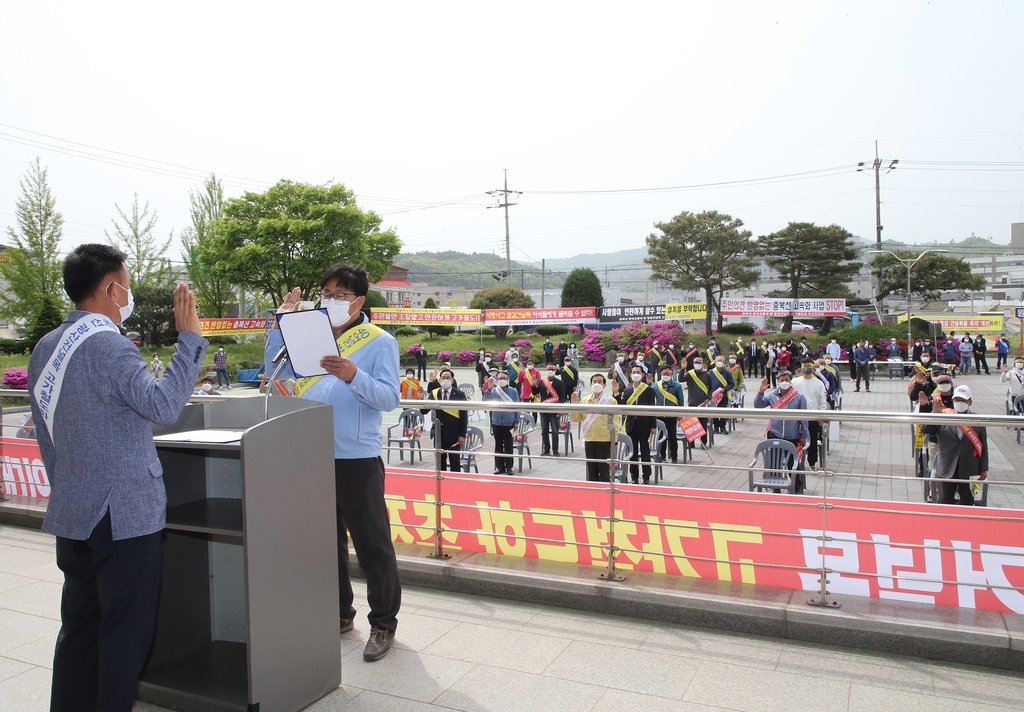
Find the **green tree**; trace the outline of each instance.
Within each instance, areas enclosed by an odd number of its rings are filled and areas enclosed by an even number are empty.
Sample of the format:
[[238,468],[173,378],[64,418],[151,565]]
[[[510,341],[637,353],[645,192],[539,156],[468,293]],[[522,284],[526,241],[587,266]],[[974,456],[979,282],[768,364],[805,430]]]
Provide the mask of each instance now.
[[424,302],[423,309],[437,309],[439,308],[436,302],[432,297],[428,297]]
[[[860,270],[861,264],[849,231],[835,224],[823,227],[810,223],[791,222],[784,229],[759,238],[759,248],[768,265],[778,271],[781,280],[789,283],[789,287],[784,296],[796,301],[800,296],[825,297],[849,297],[847,282]],[[792,327],[793,314],[785,316],[782,331],[789,332]]]
[[28,337],[34,346],[41,338],[61,325],[64,319],[64,303],[52,295],[44,294],[41,298],[39,308]]
[[393,230],[381,230],[381,218],[374,212],[360,210],[353,194],[341,184],[318,186],[283,180],[263,193],[246,193],[240,198],[226,200],[221,218],[214,222],[213,239],[199,250],[199,259],[218,278],[270,296],[279,303],[291,288],[300,287],[303,299],[314,299],[324,268],[337,262],[362,265],[373,282],[386,274],[402,245]]
[[[921,295],[925,299],[936,299],[941,292],[949,290],[978,291],[984,288],[986,281],[983,275],[972,274],[969,265],[962,258],[938,253],[930,253],[921,258],[911,269],[911,292]],[[890,254],[875,255],[871,263],[872,270],[879,280],[879,300],[895,292],[905,292],[907,288],[907,268]],[[921,251],[894,250],[895,254],[904,259],[914,259]]]
[[603,294],[599,278],[591,268],[576,268],[568,275],[563,286],[561,296],[561,307],[582,307],[593,306],[600,307],[604,305]]
[[152,346],[162,346],[172,343],[176,337],[173,307],[173,287],[169,285],[160,285],[144,284],[133,288],[135,304],[132,316],[124,322],[124,328],[128,331],[137,331],[140,335],[142,343]]
[[62,233],[63,217],[57,210],[47,179],[48,171],[42,167],[38,156],[20,183],[21,196],[15,203],[15,213],[18,229],[6,228],[13,245],[4,252],[5,258],[0,264],[0,274],[7,283],[0,302],[0,317],[11,319],[24,319],[26,324],[35,323],[44,305],[44,296],[51,296],[62,312],[66,303],[61,272],[61,262],[58,253]]
[[150,215],[148,202],[139,210],[138,193],[134,194],[130,216],[115,203],[115,207],[124,225],[112,218],[114,229],[113,237],[108,231],[104,231],[109,243],[121,250],[127,255],[126,265],[132,285],[151,286],[170,283],[173,279],[169,261],[165,256],[173,237],[173,229],[166,241],[161,243],[155,233],[158,216],[155,210]]
[[[429,337],[432,338],[435,336],[444,336],[449,335],[454,332],[454,328],[443,325],[439,325],[437,326],[429,326],[425,327]],[[440,309],[433,297],[428,297],[424,302],[423,308],[433,310]]]
[[208,267],[201,262],[199,256],[202,247],[208,245],[212,238],[212,223],[221,217],[224,199],[222,184],[212,173],[204,183],[201,191],[189,190],[191,225],[182,230],[181,239],[183,249],[182,256],[196,298],[199,314],[210,317],[223,317],[235,300],[230,284],[214,275]]
[[389,307],[389,304],[383,294],[377,290],[369,288],[364,305],[361,311],[365,313],[367,317],[371,317],[371,309],[374,308],[380,309]]
[[651,279],[670,283],[675,288],[689,290],[698,289],[704,291],[707,310],[705,328],[707,333],[711,334],[713,308],[720,305],[720,295],[726,290],[744,288],[754,283],[758,277],[754,261],[749,254],[755,246],[750,242],[751,232],[742,229],[743,221],[715,211],[706,211],[699,214],[684,211],[670,221],[654,224],[661,234],[652,233],[647,237],[648,255],[644,261],[651,266]]
[[[475,294],[468,307],[472,309],[533,308],[535,304],[534,300],[520,289],[509,286],[500,286],[481,290]],[[511,327],[495,327],[496,335],[505,336],[511,331]]]

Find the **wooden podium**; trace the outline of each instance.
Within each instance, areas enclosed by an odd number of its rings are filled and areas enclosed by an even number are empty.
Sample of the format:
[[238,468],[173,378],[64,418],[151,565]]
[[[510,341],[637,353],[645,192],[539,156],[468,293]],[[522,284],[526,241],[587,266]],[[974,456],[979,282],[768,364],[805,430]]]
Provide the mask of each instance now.
[[163,573],[154,645],[137,692],[139,700],[192,712],[233,710],[271,712],[298,710],[339,686],[341,680],[338,577],[334,468],[333,408],[309,400],[276,397],[269,400],[269,418],[264,421],[264,399],[251,397],[188,405],[174,426],[153,426],[168,497],[167,525],[163,535]]

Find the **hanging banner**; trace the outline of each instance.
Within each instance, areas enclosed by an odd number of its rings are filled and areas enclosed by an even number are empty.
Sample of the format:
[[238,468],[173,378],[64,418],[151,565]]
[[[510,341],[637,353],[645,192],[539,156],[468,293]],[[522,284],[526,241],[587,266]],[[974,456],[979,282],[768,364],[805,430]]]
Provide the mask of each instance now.
[[696,319],[694,320],[706,319],[706,302],[690,302],[688,303],[672,303],[666,304],[666,308],[665,315],[667,320]]
[[475,309],[380,309],[373,308],[371,312],[371,322],[377,324],[392,324],[401,325],[405,324],[420,325],[445,324],[471,326],[482,326],[481,310]]
[[513,309],[484,309],[484,321],[487,326],[510,326],[552,324],[593,324],[598,322],[597,307],[568,307],[547,309],[543,308]]
[[846,299],[828,299],[814,298],[793,300],[786,298],[759,298],[747,299],[722,298],[721,303],[721,314],[729,316],[762,316],[783,317],[791,315],[798,317],[833,317],[846,315]]
[[231,336],[247,334],[262,334],[266,332],[268,321],[264,318],[200,318],[201,336],[218,336],[222,335]]
[[[999,332],[1004,330],[1004,316],[987,316],[983,317],[969,316],[957,318],[922,316],[912,315],[916,318],[920,318],[932,323],[941,325],[944,330],[957,330]],[[897,323],[905,323],[907,319],[905,314],[897,317]]]
[[599,323],[643,322],[665,321],[666,305],[623,305],[621,306],[609,306],[601,307],[599,311]]

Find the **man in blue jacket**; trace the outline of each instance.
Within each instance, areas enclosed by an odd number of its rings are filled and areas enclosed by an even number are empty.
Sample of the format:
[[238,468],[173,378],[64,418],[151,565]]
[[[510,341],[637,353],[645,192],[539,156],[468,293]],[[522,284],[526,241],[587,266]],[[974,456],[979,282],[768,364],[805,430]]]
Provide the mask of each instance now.
[[[514,460],[512,456],[513,446],[512,430],[520,421],[520,412],[498,411],[490,411],[491,431],[495,441],[494,447],[495,475],[503,474],[512,475]],[[499,372],[496,368],[491,370],[490,377],[485,381],[484,400],[497,400],[508,403],[519,402],[520,398],[516,389],[509,385],[509,377],[505,371]]]
[[[333,406],[341,630],[342,634],[354,628],[354,597],[348,571],[348,529],[361,567],[366,576],[371,631],[363,653],[364,661],[379,660],[389,652],[397,627],[397,616],[401,603],[401,589],[384,494],[384,465],[380,455],[382,440],[382,413],[397,408],[399,401],[399,352],[395,338],[372,323],[361,311],[369,288],[367,275],[362,267],[337,263],[326,270],[321,280],[321,305],[326,308],[342,355],[325,357],[320,363],[328,375],[296,380],[295,395]],[[270,324],[266,354],[268,373],[274,368],[270,361],[284,342],[275,324]],[[286,296],[277,313],[299,310],[301,290],[297,287]]]
[[175,325],[179,333],[177,347],[162,379],[150,375],[137,347],[116,327],[130,316],[134,304],[124,253],[108,245],[84,244],[70,252],[63,265],[64,288],[75,307],[64,322],[38,342],[29,361],[28,387],[39,446],[51,484],[51,494],[42,529],[56,536],[56,560],[65,577],[61,605],[62,626],[57,638],[52,673],[51,710],[132,710],[139,675],[153,641],[162,563],[161,530],[165,527],[167,497],[150,423],[174,424],[190,397],[209,342],[202,338],[193,294],[181,283],[174,291]]
[[864,381],[866,391],[870,393],[870,373],[871,351],[861,339],[853,351],[853,355],[856,371],[856,379],[855,392],[859,392],[862,378]]

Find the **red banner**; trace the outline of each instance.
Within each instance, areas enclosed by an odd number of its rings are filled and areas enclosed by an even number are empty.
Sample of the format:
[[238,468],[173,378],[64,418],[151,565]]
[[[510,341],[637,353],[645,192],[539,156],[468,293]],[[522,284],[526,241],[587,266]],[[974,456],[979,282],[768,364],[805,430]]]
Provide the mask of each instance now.
[[15,495],[46,499],[50,497],[50,487],[45,467],[42,461],[38,444],[36,440],[2,437],[2,473],[4,494]]
[[692,443],[706,435],[706,430],[700,422],[698,418],[692,416],[687,418],[679,420],[680,426],[688,442]]
[[484,309],[484,322],[489,326],[510,326],[544,324],[585,324],[598,322],[597,307],[570,307],[572,308],[498,309]]
[[373,308],[371,312],[371,322],[379,324],[445,324],[475,326],[481,326],[481,309],[381,309]]

